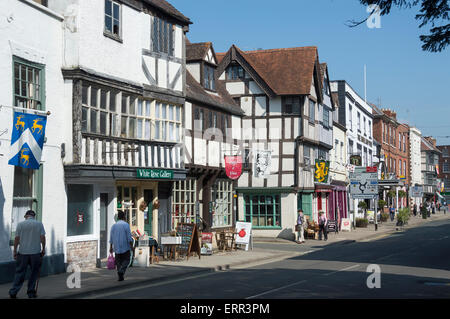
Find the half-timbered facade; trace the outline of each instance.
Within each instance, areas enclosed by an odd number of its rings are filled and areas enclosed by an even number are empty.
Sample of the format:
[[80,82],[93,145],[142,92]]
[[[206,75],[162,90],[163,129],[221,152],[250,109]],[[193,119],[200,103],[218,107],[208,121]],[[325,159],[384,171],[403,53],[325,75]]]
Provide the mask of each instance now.
[[92,266],[96,259],[106,257],[108,232],[119,209],[125,211],[131,230],[145,233],[158,239],[161,233],[171,230],[171,201],[174,182],[185,179],[183,144],[184,136],[185,68],[185,35],[191,21],[164,0],[126,0],[120,1],[98,0],[94,1],[49,1],[49,6],[66,17],[64,24],[64,63],[62,68],[65,94],[65,114],[68,124],[60,131],[69,138],[63,146],[64,152],[63,158],[67,199],[67,240],[67,262],[76,262],[80,255],[89,261],[85,266]]
[[[321,131],[323,124],[323,115],[319,115],[324,106],[323,84],[317,48],[311,47],[249,51],[243,51],[234,45],[225,53],[218,54],[220,61],[217,72],[220,80],[225,81],[228,92],[239,104],[245,114],[242,120],[242,136],[244,164],[245,169],[238,182],[238,219],[252,222],[255,236],[263,236],[293,238],[296,221],[297,207],[302,207],[309,218],[317,219],[317,205],[313,205],[313,194],[315,193],[314,168],[315,159],[329,156],[319,152],[322,146],[329,150],[330,142],[324,134],[321,142]],[[325,102],[328,108],[332,109],[332,103]]]
[[[216,78],[217,59],[211,42],[201,43],[188,43],[186,47],[186,81],[185,126],[185,166],[188,171],[187,179],[176,183],[178,192],[177,201],[173,205],[173,221],[187,220],[194,222],[197,214],[201,217],[205,227],[213,231],[221,228],[233,226],[235,219],[235,202],[234,195],[237,184],[225,175],[224,155],[237,155],[240,135],[242,111],[226,90],[224,83]],[[197,201],[199,206],[197,212],[194,205]],[[193,198],[188,198],[188,192],[192,192]],[[185,199],[189,199],[189,205]]]

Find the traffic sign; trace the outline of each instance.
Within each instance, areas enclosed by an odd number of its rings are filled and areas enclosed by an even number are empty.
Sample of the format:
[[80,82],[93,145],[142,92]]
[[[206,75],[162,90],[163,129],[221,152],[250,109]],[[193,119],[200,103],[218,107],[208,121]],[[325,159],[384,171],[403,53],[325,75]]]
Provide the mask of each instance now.
[[351,196],[355,199],[372,199],[378,195],[378,178],[377,167],[355,167],[355,171],[352,173],[350,173],[350,192]]

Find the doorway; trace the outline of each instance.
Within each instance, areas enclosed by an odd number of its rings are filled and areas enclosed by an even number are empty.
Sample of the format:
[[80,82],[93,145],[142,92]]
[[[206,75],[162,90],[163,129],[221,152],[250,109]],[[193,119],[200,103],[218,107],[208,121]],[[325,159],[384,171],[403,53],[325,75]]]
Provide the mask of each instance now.
[[107,232],[108,224],[108,206],[109,202],[108,197],[108,193],[100,193],[100,249],[99,247],[100,253],[100,259],[106,258],[107,257],[108,249],[107,245],[108,241],[107,235],[108,231]]
[[149,189],[144,189],[144,200],[146,204],[147,202],[147,206],[144,211],[144,232],[149,236],[153,236],[153,229],[152,225],[153,221],[153,190]]

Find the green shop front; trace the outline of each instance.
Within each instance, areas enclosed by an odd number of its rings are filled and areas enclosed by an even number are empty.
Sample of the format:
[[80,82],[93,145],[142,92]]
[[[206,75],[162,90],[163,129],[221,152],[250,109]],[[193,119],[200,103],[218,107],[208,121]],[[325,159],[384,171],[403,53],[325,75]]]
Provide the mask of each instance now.
[[294,188],[290,187],[282,187],[264,188],[252,187],[248,188],[244,187],[236,188],[238,195],[238,221],[252,222],[252,228],[253,236],[260,237],[265,237],[293,239],[294,237],[297,209],[297,195]]

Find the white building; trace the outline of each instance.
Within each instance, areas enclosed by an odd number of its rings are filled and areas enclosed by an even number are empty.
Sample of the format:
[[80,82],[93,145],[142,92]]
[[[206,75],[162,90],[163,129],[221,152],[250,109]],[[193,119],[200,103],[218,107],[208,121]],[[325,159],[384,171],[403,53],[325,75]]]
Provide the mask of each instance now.
[[[43,274],[65,272],[64,261],[66,226],[65,212],[66,208],[63,159],[61,159],[63,150],[61,147],[69,138],[65,127],[72,126],[66,120],[70,107],[64,99],[65,86],[61,68],[63,64],[63,16],[31,0],[5,0],[0,2],[1,17],[0,22],[0,81],[0,150],[0,283],[11,281],[14,275],[14,262],[12,252],[12,244],[17,223],[23,220],[23,216],[28,209],[36,210],[38,220],[44,224],[47,239],[46,254],[43,261]],[[43,148],[40,169],[34,170],[8,165],[10,154],[9,149],[13,124],[13,106],[52,112],[46,124],[46,141]]]
[[[410,164],[410,188],[417,185],[421,186],[423,185],[422,181],[423,175],[422,175],[421,152],[421,138],[422,136],[421,131],[414,127],[410,127],[409,135],[410,147],[410,159],[409,157]],[[420,198],[411,198],[411,204],[417,204],[418,208],[422,199]]]

